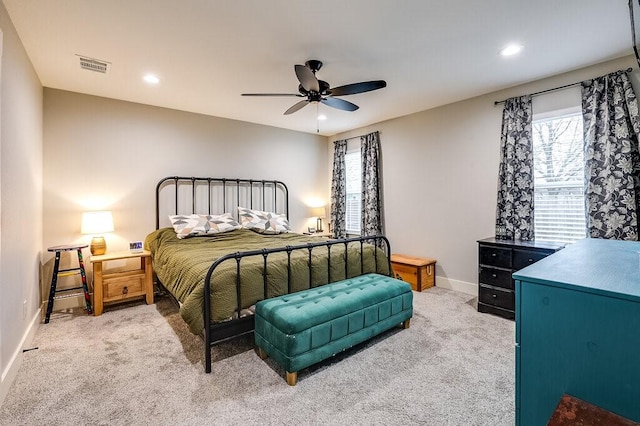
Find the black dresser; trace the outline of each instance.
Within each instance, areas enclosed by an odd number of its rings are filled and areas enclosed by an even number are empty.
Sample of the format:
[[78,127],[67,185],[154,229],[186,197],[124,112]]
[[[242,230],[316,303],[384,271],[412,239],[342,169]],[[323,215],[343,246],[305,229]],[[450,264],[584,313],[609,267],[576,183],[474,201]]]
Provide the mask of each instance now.
[[492,237],[478,241],[479,245],[479,275],[478,312],[495,314],[505,318],[515,319],[515,283],[512,277],[512,273],[525,267],[563,248],[565,244],[559,243],[529,241],[501,240]]

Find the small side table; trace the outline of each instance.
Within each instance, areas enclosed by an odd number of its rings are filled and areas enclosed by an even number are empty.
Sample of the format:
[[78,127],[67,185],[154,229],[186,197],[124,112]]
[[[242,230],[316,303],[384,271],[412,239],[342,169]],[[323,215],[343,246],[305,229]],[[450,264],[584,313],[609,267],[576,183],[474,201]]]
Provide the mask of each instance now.
[[395,277],[407,282],[411,284],[413,290],[421,292],[431,287],[435,286],[435,269],[436,259],[427,258],[423,258],[400,254],[391,254],[391,262]]
[[[153,304],[153,273],[150,252],[145,250],[139,253],[133,253],[129,251],[116,252],[95,256],[91,256],[91,262],[93,266],[94,300],[94,316],[102,315],[104,302],[120,302],[139,297],[144,296],[147,304]],[[110,261],[131,259],[132,258],[140,258],[140,269],[117,272],[104,272],[103,263]]]
[[[82,289],[84,294],[85,304],[85,309],[89,315],[92,313],[92,309],[90,295],[88,289],[83,259],[82,249],[89,246],[86,244],[74,244],[69,245],[62,245],[50,247],[46,250],[50,252],[55,252],[55,259],[45,319],[44,323],[48,325],[53,307],[54,299],[59,298],[76,296],[82,293],[65,294],[64,296],[56,296],[56,293]],[[73,251],[77,251],[79,267],[59,270],[61,253],[67,251]],[[59,277],[69,276],[79,274],[81,275],[82,285],[81,287],[66,288],[57,290],[57,281]]]

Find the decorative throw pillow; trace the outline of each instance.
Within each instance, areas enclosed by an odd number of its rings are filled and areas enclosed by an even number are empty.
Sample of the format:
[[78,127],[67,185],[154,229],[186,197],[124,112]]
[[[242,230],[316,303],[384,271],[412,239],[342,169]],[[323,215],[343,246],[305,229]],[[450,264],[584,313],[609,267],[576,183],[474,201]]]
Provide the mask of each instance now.
[[177,237],[181,239],[196,236],[208,235],[222,233],[242,228],[240,224],[234,220],[230,213],[225,213],[221,215],[199,215],[197,214],[168,216],[176,233]]
[[242,207],[238,207],[239,215],[242,227],[246,229],[250,229],[256,232],[264,234],[274,234],[287,233],[291,231],[291,228],[285,215],[276,213],[253,210]]

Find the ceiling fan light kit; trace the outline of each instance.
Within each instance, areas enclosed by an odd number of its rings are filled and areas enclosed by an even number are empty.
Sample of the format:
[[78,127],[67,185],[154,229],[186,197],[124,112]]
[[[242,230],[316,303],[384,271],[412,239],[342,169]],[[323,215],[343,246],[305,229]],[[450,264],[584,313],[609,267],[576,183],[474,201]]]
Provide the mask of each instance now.
[[349,84],[333,88],[325,81],[317,79],[316,72],[322,68],[323,63],[318,60],[307,60],[304,65],[295,65],[294,68],[295,73],[300,83],[298,87],[298,94],[273,93],[243,93],[242,96],[292,96],[301,97],[306,99],[299,101],[284,112],[285,116],[291,114],[301,109],[310,103],[321,103],[330,107],[346,111],[354,111],[358,109],[358,106],[348,101],[334,97],[362,93],[386,87],[386,82],[382,80],[369,81]]

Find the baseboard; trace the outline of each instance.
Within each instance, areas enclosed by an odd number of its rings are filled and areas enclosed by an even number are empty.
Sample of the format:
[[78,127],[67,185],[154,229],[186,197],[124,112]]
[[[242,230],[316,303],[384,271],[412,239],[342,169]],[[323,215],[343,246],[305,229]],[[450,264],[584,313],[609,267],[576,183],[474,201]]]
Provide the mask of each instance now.
[[31,345],[40,324],[41,309],[38,309],[24,334],[19,346],[18,347],[0,378],[0,406],[1,406],[17,374],[22,362],[23,356],[23,349],[27,348]]
[[477,284],[456,280],[451,279],[444,277],[436,276],[436,286],[464,293],[475,296],[478,296],[478,288]]

